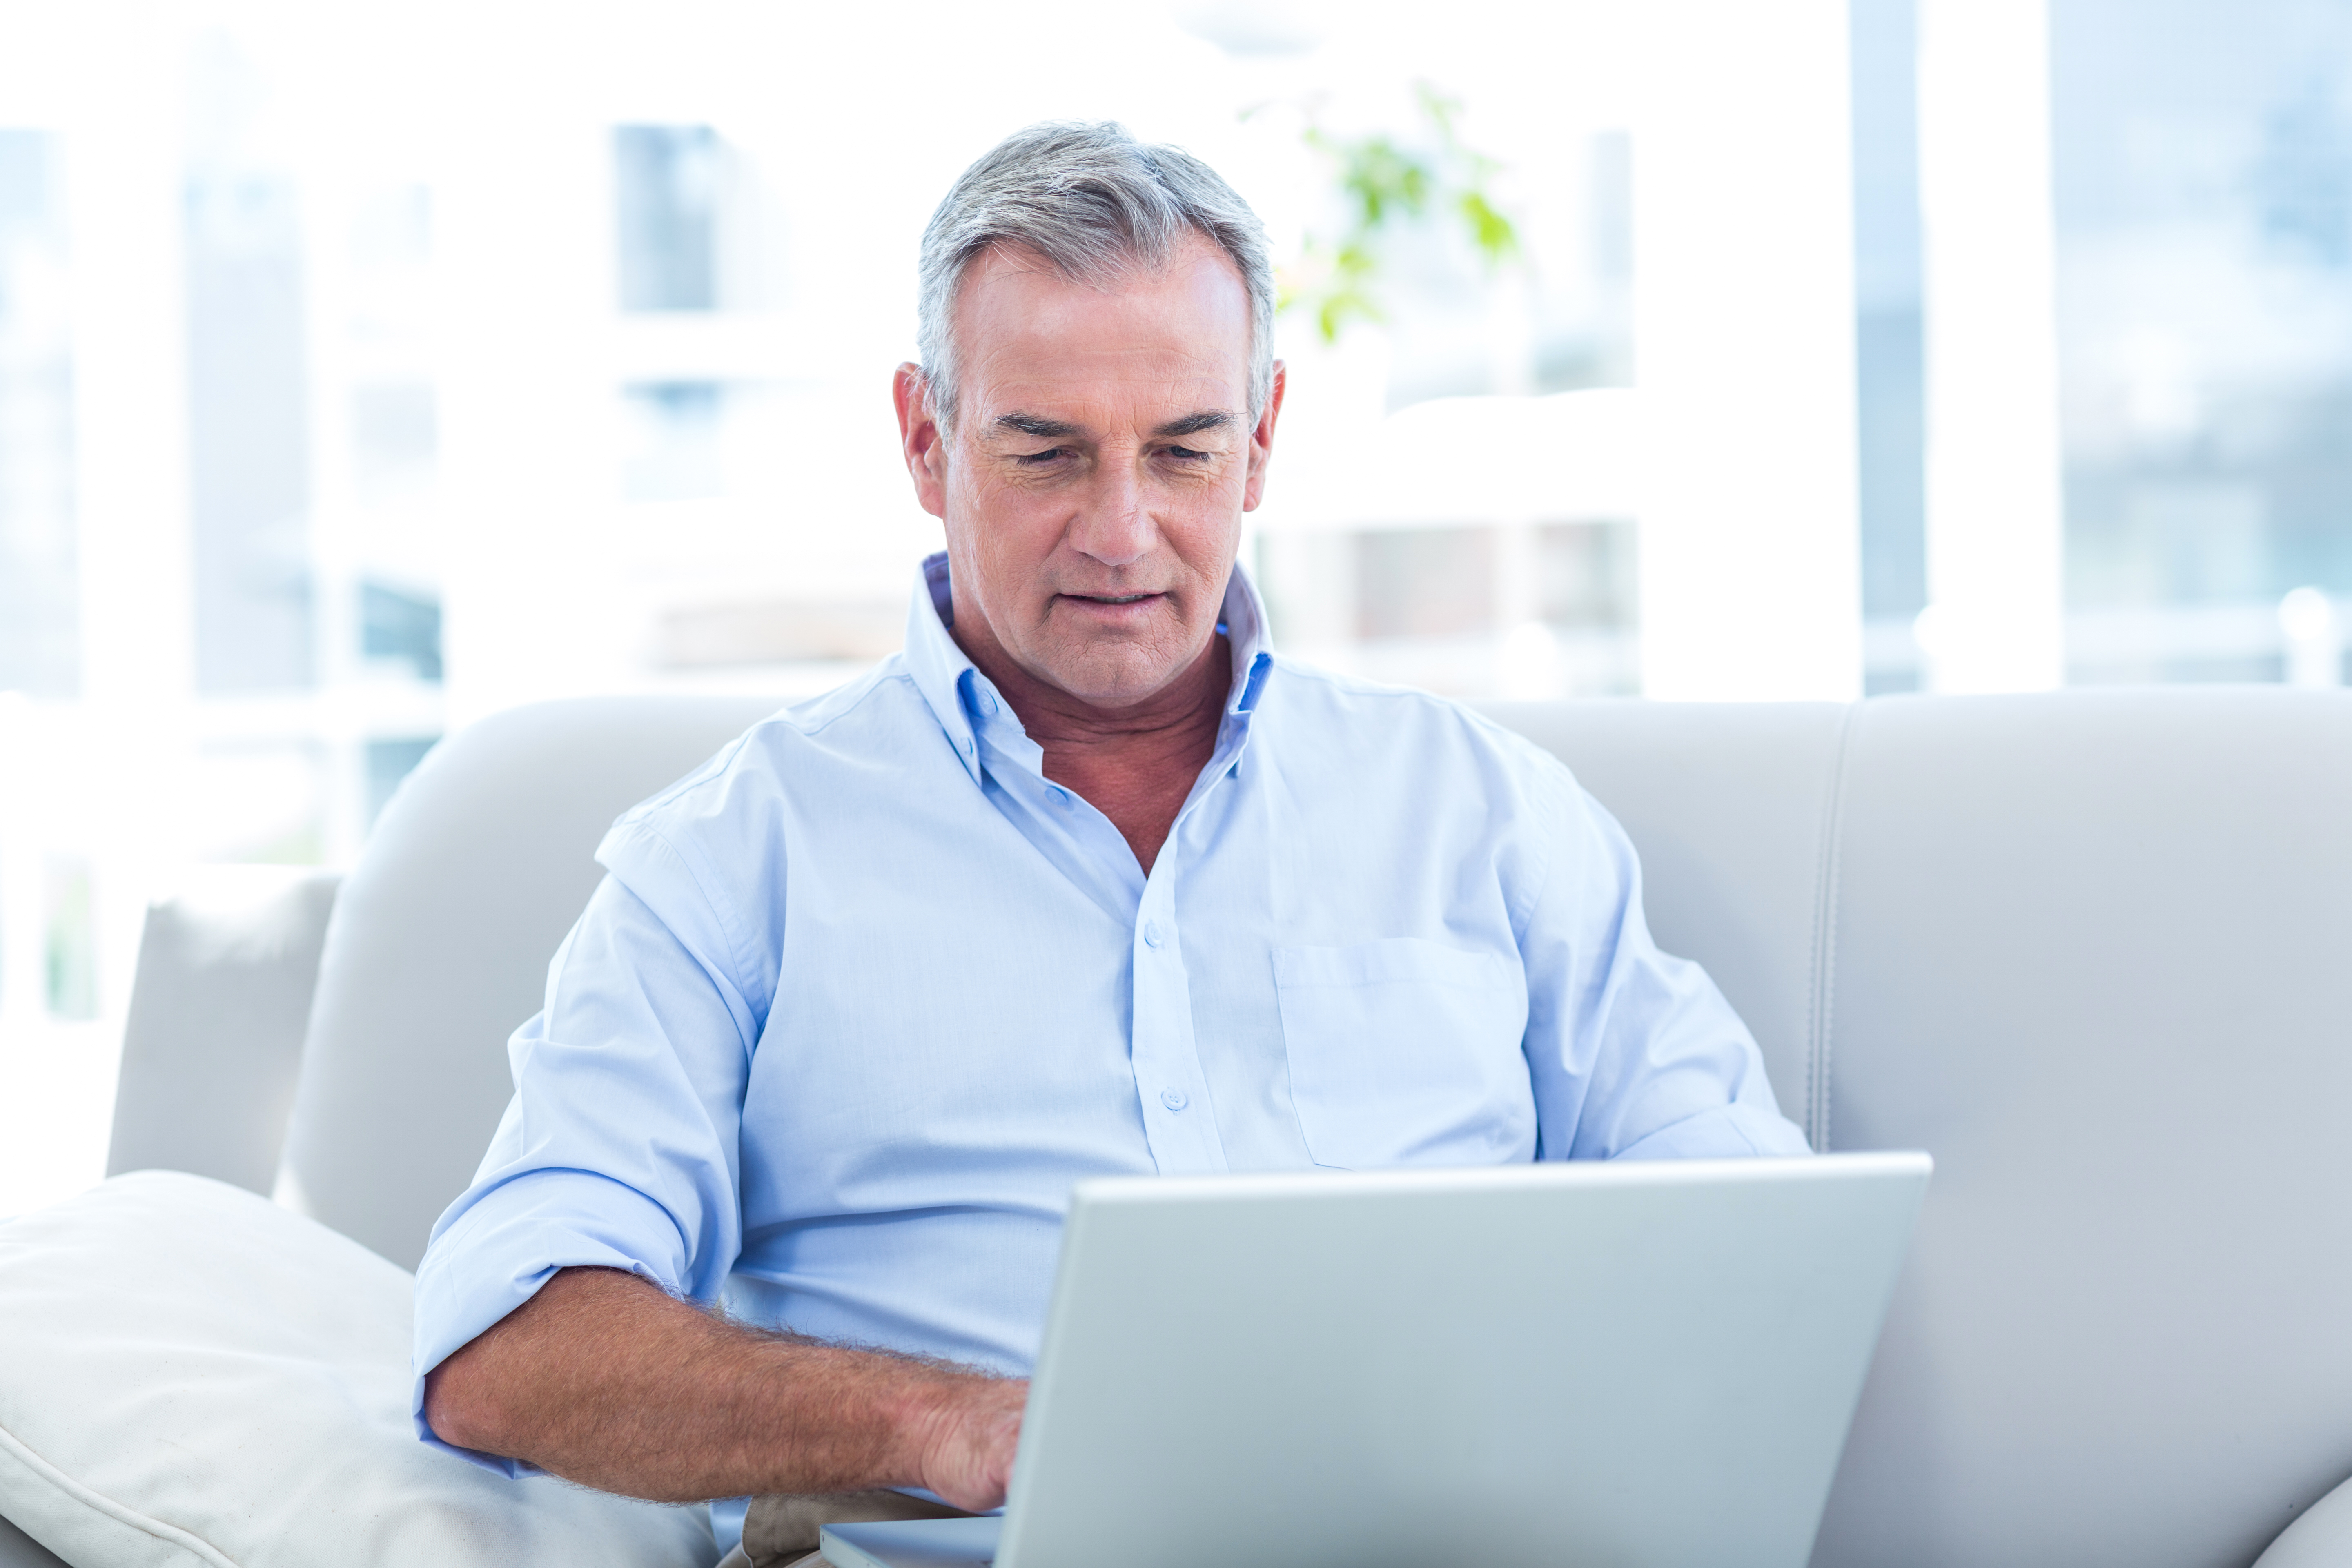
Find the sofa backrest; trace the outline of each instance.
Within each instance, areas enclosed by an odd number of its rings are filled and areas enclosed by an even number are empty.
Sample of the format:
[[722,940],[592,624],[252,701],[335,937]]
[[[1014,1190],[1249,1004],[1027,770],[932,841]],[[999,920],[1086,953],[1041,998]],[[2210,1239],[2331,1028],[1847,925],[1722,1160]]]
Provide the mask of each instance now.
[[[1757,1032],[1783,1106],[1820,1148],[1927,1147],[1939,1169],[1825,1521],[1817,1564],[2242,1564],[2352,1465],[2352,695],[2242,689],[1726,707],[1581,701],[1492,710],[1561,756],[1626,826],[1644,861],[1649,916],[1663,945],[1705,963]],[[539,1005],[546,962],[598,878],[589,854],[613,816],[709,755],[768,704],[631,698],[553,704],[499,716],[452,737],[396,796],[341,896],[329,932],[280,1192],[386,1256],[413,1266],[433,1217],[467,1183],[509,1094],[504,1037]]]
[[281,1200],[413,1269],[438,1213],[468,1184],[511,1091],[505,1041],[541,1005],[548,963],[602,876],[592,852],[619,813],[684,774],[776,706],[757,699],[621,697],[544,703],[502,712],[459,731],[434,749],[387,804],[358,863],[341,885],[328,929],[277,1193]]
[[1928,1148],[1938,1171],[1842,1470],[1817,1562],[1831,1564],[2242,1564],[2352,1467],[2352,696],[2258,687],[1872,701],[1860,708],[1845,747],[1837,809],[1826,1132],[1832,1148]]

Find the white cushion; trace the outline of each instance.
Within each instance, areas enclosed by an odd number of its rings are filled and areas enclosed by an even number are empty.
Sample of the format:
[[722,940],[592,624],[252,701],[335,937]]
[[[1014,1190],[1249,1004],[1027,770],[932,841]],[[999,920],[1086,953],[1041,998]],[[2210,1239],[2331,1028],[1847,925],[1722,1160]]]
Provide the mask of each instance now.
[[2304,1512],[2258,1559],[2253,1568],[2341,1568],[2352,1560],[2352,1480],[2341,1484]]
[[274,1568],[614,1564],[706,1568],[716,1557],[704,1510],[644,1504],[543,1479],[515,1482],[417,1441],[409,1411],[410,1276],[333,1231],[228,1184],[175,1172],[121,1175],[68,1201],[0,1226],[0,1514],[79,1568]]

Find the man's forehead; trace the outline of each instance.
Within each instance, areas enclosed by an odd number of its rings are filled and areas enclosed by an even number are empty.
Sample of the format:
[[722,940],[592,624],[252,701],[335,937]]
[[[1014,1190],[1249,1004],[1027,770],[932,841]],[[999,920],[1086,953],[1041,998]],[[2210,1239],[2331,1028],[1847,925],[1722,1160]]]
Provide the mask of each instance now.
[[1131,265],[1093,280],[1066,278],[1037,254],[1001,246],[979,260],[960,302],[957,329],[969,407],[988,438],[1054,438],[1139,433],[1163,438],[1213,430],[1237,418],[1247,401],[1251,325],[1245,288],[1228,257],[1206,237],[1196,237],[1163,267]]
[[1009,279],[1031,279],[1042,284],[1082,287],[1112,293],[1176,275],[1189,275],[1204,268],[1213,276],[1223,275],[1245,295],[1247,288],[1238,266],[1224,248],[1205,234],[1190,229],[1175,239],[1165,258],[1156,262],[1132,254],[1107,257],[1094,277],[1083,279],[1073,277],[1039,251],[1013,239],[999,240],[986,246],[967,266],[960,291],[968,292],[977,284]]
[[1251,328],[1247,287],[1223,250],[1202,237],[1156,267],[1139,262],[1117,263],[1098,278],[1069,278],[1035,254],[997,247],[976,262],[960,294],[955,323],[966,353],[976,356],[1010,342],[1055,343],[1066,353],[1180,352],[1205,364],[1234,352],[1246,356]]

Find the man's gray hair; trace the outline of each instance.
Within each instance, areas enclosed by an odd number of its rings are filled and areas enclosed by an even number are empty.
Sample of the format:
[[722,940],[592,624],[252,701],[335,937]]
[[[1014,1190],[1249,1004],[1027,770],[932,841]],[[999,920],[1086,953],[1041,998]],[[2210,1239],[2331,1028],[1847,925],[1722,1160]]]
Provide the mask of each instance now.
[[1249,416],[1255,426],[1271,391],[1275,284],[1264,227],[1251,207],[1205,163],[1175,146],[1142,144],[1119,123],[1043,122],[1012,134],[971,166],[951,188],[926,226],[919,261],[918,346],[932,410],[943,427],[953,421],[959,390],[951,315],[971,260],[999,243],[1034,251],[1066,278],[1105,287],[1137,267],[1155,271],[1168,265],[1189,232],[1217,243],[1234,262],[1248,292],[1251,319]]

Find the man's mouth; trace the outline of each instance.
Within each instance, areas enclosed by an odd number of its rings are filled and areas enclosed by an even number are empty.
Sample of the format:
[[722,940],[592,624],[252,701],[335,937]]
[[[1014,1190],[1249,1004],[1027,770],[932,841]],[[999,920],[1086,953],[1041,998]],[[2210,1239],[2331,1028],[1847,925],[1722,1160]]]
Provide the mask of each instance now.
[[1109,605],[1127,605],[1159,596],[1155,594],[1145,593],[1124,595],[1069,595],[1065,596],[1079,599],[1087,602]]

